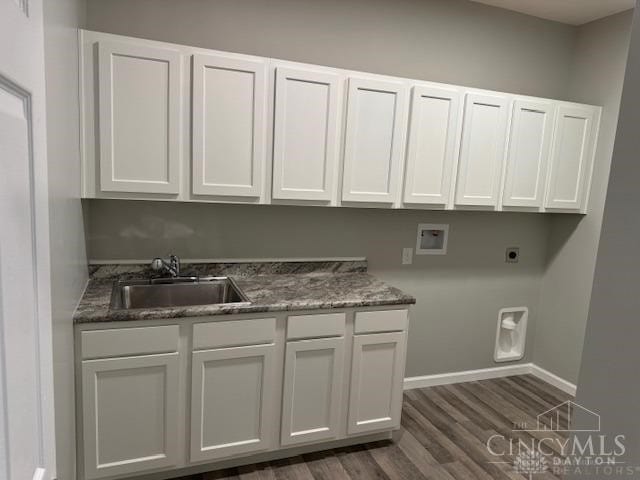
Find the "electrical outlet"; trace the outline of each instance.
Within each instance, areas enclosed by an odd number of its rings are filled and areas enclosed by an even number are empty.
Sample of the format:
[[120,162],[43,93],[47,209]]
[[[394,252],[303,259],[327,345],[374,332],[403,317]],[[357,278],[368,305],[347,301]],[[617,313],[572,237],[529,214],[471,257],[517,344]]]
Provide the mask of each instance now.
[[505,258],[505,262],[510,263],[518,263],[519,259],[519,248],[517,247],[511,247],[506,249]]
[[404,265],[408,265],[412,264],[413,254],[413,249],[411,248],[404,248],[402,252],[402,264]]

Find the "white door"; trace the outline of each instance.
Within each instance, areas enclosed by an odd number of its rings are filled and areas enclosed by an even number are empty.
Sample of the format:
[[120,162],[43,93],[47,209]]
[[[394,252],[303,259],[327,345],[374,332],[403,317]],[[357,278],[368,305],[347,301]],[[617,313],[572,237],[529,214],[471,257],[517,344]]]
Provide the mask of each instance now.
[[397,194],[400,182],[400,170],[404,154],[407,107],[407,86],[401,82],[385,81],[376,79],[350,78],[349,83],[346,130],[345,136],[343,184],[342,200],[348,202],[368,202],[392,204],[397,200]]
[[179,194],[181,119],[181,75],[180,52],[169,48],[144,46],[133,43],[101,40],[98,44],[98,96],[100,189],[104,192],[119,192],[169,194]]
[[276,67],[276,75],[273,174],[273,186],[272,197],[277,200],[295,200],[330,201],[335,199],[335,189],[338,163],[343,93],[343,78],[338,74],[326,71]]
[[549,209],[563,209],[579,211],[586,205],[586,196],[592,169],[593,156],[597,134],[597,129],[595,125],[597,117],[597,108],[588,106],[572,105],[561,104],[558,108],[554,139],[551,157],[549,179],[545,207]]
[[344,368],[344,337],[308,340],[288,342],[286,348],[282,418],[281,442],[284,446],[337,438],[339,432]]
[[234,455],[264,450],[270,447],[270,428],[275,419],[269,417],[270,407],[274,394],[275,386],[271,380],[274,366],[275,345],[262,345],[193,352],[192,373],[191,443],[191,461],[213,460]]
[[357,434],[377,430],[395,428],[399,427],[402,404],[402,390],[406,344],[406,334],[401,332],[358,335],[354,336],[348,423],[348,434]]
[[525,100],[516,100],[514,104],[503,197],[503,205],[511,207],[542,207],[546,181],[546,175],[554,124],[554,105],[549,102]]
[[509,98],[502,96],[475,94],[467,94],[465,106],[462,143],[461,147],[456,188],[456,204],[461,205],[496,207],[499,197],[507,136],[507,127],[509,116]]
[[90,479],[116,475],[131,474],[148,470],[176,465],[178,458],[178,353],[164,354],[82,361],[82,391],[84,466],[85,478]]
[[0,478],[10,480],[50,479],[55,477],[55,444],[54,439],[50,299],[49,237],[47,180],[42,5],[40,0],[0,0],[0,221],[2,226],[0,230]]
[[266,91],[266,61],[261,59],[249,60],[232,58],[219,55],[195,54],[193,58],[192,125],[192,156],[193,194],[200,195],[235,196],[244,197],[260,197],[262,190],[262,180],[265,158],[267,96]]
[[432,204],[444,206],[449,202],[453,169],[460,142],[460,119],[461,95],[458,90],[441,87],[427,86],[413,86],[408,144],[403,202],[407,204]]

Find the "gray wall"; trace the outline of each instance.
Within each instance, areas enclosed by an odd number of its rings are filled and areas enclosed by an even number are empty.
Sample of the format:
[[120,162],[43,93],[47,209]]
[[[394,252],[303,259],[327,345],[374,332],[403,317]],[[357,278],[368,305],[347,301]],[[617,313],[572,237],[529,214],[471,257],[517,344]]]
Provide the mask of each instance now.
[[[308,0],[218,0],[214,2],[158,0],[88,0],[87,29],[292,60],[555,98],[605,104],[603,136],[592,199],[595,210],[585,221],[576,216],[396,212],[302,208],[176,205],[156,203],[87,202],[88,244],[92,259],[149,258],[170,250],[172,234],[185,248],[184,257],[367,255],[374,273],[415,294],[419,302],[413,319],[408,375],[421,375],[493,366],[492,355],[494,329],[499,307],[525,305],[532,309],[527,360],[534,360],[574,382],[577,375],[607,174],[619,81],[623,64],[625,15],[595,23],[580,29],[462,0],[331,0],[320,2]],[[456,250],[441,258],[421,258],[412,267],[400,267],[401,247],[413,247],[416,223],[437,220],[451,223]],[[516,266],[503,265],[504,247],[520,245],[524,262]],[[242,236],[249,219],[258,223],[261,238],[248,232],[254,243],[246,243]],[[368,235],[389,240],[387,244],[370,240]],[[293,230],[289,222],[307,227]]]
[[556,214],[551,222],[548,265],[543,278],[533,360],[538,365],[573,383],[577,382],[594,272],[612,152],[617,123],[628,49],[632,12],[628,11],[579,27],[569,89],[569,97],[572,101],[602,105],[603,111],[590,200],[589,215],[583,218]]
[[[539,281],[546,253],[546,219],[543,215],[457,212],[449,213],[397,211],[341,208],[191,204],[173,204],[158,202],[94,200],[86,201],[89,256],[93,259],[142,259],[147,261],[156,256],[173,252],[184,258],[248,258],[364,256],[368,258],[370,271],[380,278],[416,296],[418,300],[411,319],[407,375],[415,376],[493,366],[493,346],[498,310],[506,306],[529,305],[534,323],[539,292]],[[447,256],[415,256],[413,265],[401,266],[402,247],[415,247],[417,223],[451,223]],[[504,259],[505,247],[520,245],[522,258],[519,264],[505,264]]]
[[79,147],[78,88],[77,55],[77,27],[82,25],[84,16],[84,2],[80,0],[44,0],[45,65],[47,106],[47,146],[49,180],[53,339],[57,471],[59,480],[70,480],[75,478],[75,445],[73,353],[73,330],[71,317],[86,283],[87,275],[83,220],[79,194],[79,170],[80,166]]
[[[499,308],[526,305],[531,309],[527,362],[531,360],[542,272],[545,265],[549,217],[533,214],[419,213],[291,207],[180,205],[165,203],[86,201],[89,257],[93,259],[145,259],[174,250],[183,257],[368,256],[372,272],[415,295],[419,301],[412,319],[407,375],[414,376],[495,366],[492,349]],[[568,26],[462,0],[332,0],[320,2],[308,0],[218,0],[214,2],[157,0],[88,0],[87,29],[259,55],[549,97],[566,98],[576,30]],[[452,223],[451,248],[447,257],[421,257],[411,267],[400,266],[401,248],[414,246],[417,223],[439,222]],[[504,264],[504,248],[520,245],[523,257],[519,265]]]
[[640,243],[640,222],[638,194],[640,171],[638,164],[640,111],[640,10],[635,13],[627,71],[625,77],[618,131],[616,137],[602,231],[599,248],[577,397],[578,402],[601,415],[603,435],[626,434],[627,455],[621,460],[634,467],[640,465],[640,417],[638,413],[638,346],[640,342],[640,323],[637,318],[640,307],[640,296],[637,289],[640,284],[640,257],[637,250]]
[[556,98],[566,97],[575,29],[569,26],[463,0],[217,0],[213,1],[191,0],[88,0],[87,29],[203,47],[399,76]]

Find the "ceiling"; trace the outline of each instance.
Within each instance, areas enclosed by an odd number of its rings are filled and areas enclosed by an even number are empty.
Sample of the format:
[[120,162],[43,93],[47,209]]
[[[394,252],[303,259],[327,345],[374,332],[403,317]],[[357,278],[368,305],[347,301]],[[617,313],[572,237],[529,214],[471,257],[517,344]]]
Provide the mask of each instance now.
[[579,25],[620,12],[633,8],[636,0],[471,0],[473,1],[546,19],[573,25]]

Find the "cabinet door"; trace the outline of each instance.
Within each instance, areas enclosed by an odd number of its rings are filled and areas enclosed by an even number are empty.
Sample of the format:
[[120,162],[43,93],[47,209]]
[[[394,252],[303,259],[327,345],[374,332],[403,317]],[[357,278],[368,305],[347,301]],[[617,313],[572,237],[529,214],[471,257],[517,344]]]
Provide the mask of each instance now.
[[369,79],[351,78],[349,84],[347,120],[345,142],[342,200],[350,202],[372,202],[392,204],[396,201],[399,182],[400,168],[404,153],[407,104],[407,89],[404,83]]
[[548,186],[545,207],[551,209],[564,209],[580,211],[586,203],[586,195],[592,169],[593,151],[597,134],[597,129],[594,124],[597,112],[595,107],[567,105],[560,105],[558,109],[552,153]]
[[141,46],[122,42],[100,41],[98,45],[99,83],[99,149],[100,189],[105,192],[131,192],[173,194],[179,194],[181,119],[181,72],[179,52],[168,48]]
[[526,207],[542,207],[545,186],[546,173],[550,151],[551,139],[553,133],[554,111],[553,105],[548,102],[537,102],[526,100],[516,100],[514,105],[503,198],[503,205],[513,207],[521,206]]
[[400,426],[406,342],[404,332],[396,332],[365,335],[358,335],[354,336],[348,423],[348,434],[356,434],[383,429],[395,428]]
[[191,461],[212,460],[239,454],[263,450],[269,447],[269,428],[275,419],[268,417],[275,387],[272,377],[274,363],[275,345],[263,345],[193,352],[192,375],[191,443]]
[[85,479],[90,479],[116,475],[129,474],[176,465],[178,454],[178,353],[93,360],[82,361],[83,429]]
[[455,157],[459,143],[460,94],[457,90],[426,86],[414,86],[412,96],[406,169],[405,176],[404,203],[445,205],[448,203]]
[[253,197],[260,197],[265,151],[265,119],[267,102],[266,91],[266,65],[264,60],[241,60],[215,55],[195,54],[193,58],[192,131],[193,193],[197,195],[211,195]]
[[304,200],[329,201],[335,199],[335,190],[338,159],[343,95],[342,78],[337,74],[320,71],[295,69],[278,67],[276,73],[275,119],[274,136],[273,181],[272,198],[284,200]]
[[498,202],[504,158],[509,112],[509,101],[506,97],[475,94],[467,94],[465,106],[463,132],[456,191],[456,204],[461,205],[496,207]]
[[338,436],[344,365],[344,337],[287,342],[285,364],[281,442],[283,446],[329,439],[334,439]]

